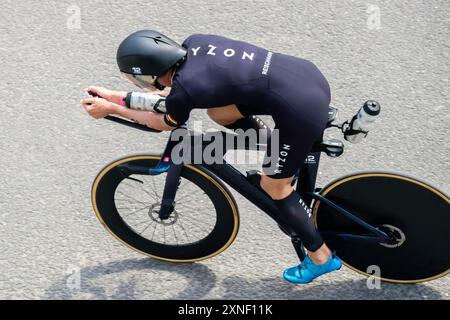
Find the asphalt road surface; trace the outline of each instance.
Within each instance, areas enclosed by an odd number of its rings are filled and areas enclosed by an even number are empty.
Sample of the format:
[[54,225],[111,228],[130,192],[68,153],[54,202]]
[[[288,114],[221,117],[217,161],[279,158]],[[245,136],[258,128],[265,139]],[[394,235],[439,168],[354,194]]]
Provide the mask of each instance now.
[[[91,184],[98,171],[108,162],[126,154],[162,150],[168,134],[147,134],[89,117],[79,103],[84,86],[95,84],[117,89],[133,89],[120,75],[115,63],[116,47],[125,36],[138,29],[151,28],[164,32],[180,42],[191,33],[214,33],[254,43],[273,50],[307,58],[315,62],[327,77],[332,87],[332,104],[340,109],[340,120],[349,117],[369,98],[379,100],[383,109],[379,120],[365,142],[358,145],[347,145],[344,155],[336,160],[323,156],[318,183],[322,185],[335,178],[355,171],[383,169],[407,173],[432,184],[449,194],[449,99],[449,21],[450,3],[446,1],[377,0],[367,1],[224,0],[220,1],[75,0],[65,1],[2,0],[0,14],[0,90],[1,94],[0,137],[1,154],[0,163],[0,299],[213,299],[450,299],[450,277],[415,285],[382,284],[380,289],[369,290],[365,278],[347,269],[325,276],[306,286],[291,285],[281,278],[283,269],[298,263],[289,240],[263,213],[236,194],[241,216],[241,230],[233,245],[219,256],[201,263],[182,265],[158,262],[131,251],[110,236],[95,218],[90,201]],[[213,126],[203,110],[192,112],[192,118]]]

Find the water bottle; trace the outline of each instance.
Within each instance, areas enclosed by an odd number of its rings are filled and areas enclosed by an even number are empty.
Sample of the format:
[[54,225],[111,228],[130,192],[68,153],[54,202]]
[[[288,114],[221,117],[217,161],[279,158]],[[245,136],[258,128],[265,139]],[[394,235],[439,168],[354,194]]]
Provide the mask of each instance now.
[[377,118],[380,112],[380,104],[373,100],[367,100],[364,104],[359,110],[357,114],[352,118],[348,126],[344,131],[344,138],[348,141],[352,143],[358,143],[367,136],[368,131],[372,124]]

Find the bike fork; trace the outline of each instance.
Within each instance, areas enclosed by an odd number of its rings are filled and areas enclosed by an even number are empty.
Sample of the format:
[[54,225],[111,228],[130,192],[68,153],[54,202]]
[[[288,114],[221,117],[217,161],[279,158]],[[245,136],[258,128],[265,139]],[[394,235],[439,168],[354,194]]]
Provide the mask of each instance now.
[[126,164],[124,165],[120,165],[119,168],[124,175],[128,179],[134,180],[140,183],[144,183],[137,179],[128,176],[132,174],[151,175],[156,175],[167,172],[163,193],[160,205],[159,218],[162,220],[168,219],[174,208],[174,201],[177,189],[179,185],[181,172],[183,165],[179,164],[176,165],[167,160],[163,156],[156,167],[150,168],[143,166]]
[[174,201],[178,187],[180,183],[180,178],[181,172],[183,165],[181,164],[172,164],[168,170],[166,178],[165,183],[159,214],[159,219],[163,220],[167,219],[173,211],[174,207]]

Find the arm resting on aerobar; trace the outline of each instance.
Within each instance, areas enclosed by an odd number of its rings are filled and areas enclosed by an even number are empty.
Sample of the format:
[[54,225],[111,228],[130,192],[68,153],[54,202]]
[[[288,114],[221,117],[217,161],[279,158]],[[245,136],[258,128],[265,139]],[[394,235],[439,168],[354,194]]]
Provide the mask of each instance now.
[[126,106],[131,109],[138,110],[142,110],[154,112],[159,113],[166,113],[165,100],[166,98],[162,96],[150,93],[138,92],[129,92],[126,97]]

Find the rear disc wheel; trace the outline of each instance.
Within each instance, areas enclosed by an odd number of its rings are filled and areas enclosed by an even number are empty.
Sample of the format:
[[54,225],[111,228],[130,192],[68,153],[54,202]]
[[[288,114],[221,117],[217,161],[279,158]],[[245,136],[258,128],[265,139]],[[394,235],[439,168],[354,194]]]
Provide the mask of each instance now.
[[324,235],[327,245],[335,251],[347,267],[365,275],[374,276],[366,271],[372,266],[378,266],[381,273],[379,278],[385,281],[400,283],[413,283],[429,281],[449,274],[450,258],[450,202],[447,195],[426,183],[403,175],[381,172],[353,174],[339,179],[322,188],[320,194],[372,225],[393,236],[394,240],[390,243],[370,243],[359,240],[334,236],[326,236],[328,230],[352,234],[369,234],[370,232],[356,224],[329,206],[318,200],[314,201],[312,216],[317,227]]

